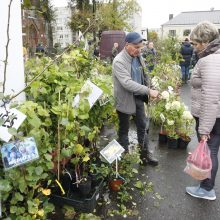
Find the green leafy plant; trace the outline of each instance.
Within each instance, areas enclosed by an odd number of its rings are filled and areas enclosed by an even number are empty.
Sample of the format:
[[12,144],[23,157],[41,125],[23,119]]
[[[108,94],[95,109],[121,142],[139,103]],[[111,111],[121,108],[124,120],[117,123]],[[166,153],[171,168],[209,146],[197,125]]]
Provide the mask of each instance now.
[[168,136],[175,138],[178,138],[178,132],[177,132],[183,122],[183,111],[184,113],[186,107],[185,106],[183,102],[179,101],[179,96],[172,92],[164,91],[161,93],[161,97],[159,101],[155,103],[151,110],[154,121],[158,123],[161,127],[161,131],[164,130]]
[[[46,190],[50,189],[51,185],[55,185],[55,179],[60,177],[62,171],[69,162],[75,171],[83,164],[85,172],[91,157],[97,156],[99,148],[96,144],[100,130],[104,121],[110,120],[113,110],[111,88],[111,77],[107,75],[103,76],[91,74],[96,62],[91,58],[87,52],[81,49],[76,48],[67,54],[60,60],[53,64],[26,89],[27,101],[16,107],[28,117],[26,119],[17,132],[14,132],[15,138],[34,137],[36,141],[40,157],[39,160],[30,163],[23,166],[12,169],[6,172],[0,170],[2,178],[0,181],[0,186],[2,194],[2,200],[7,205],[3,207],[3,217],[9,216],[13,219],[47,219],[48,213],[53,212],[54,206],[49,203],[48,195],[44,194]],[[85,97],[89,94],[90,90],[84,92],[78,108],[73,108],[72,103],[74,98],[80,91],[83,84],[88,78],[103,90],[104,94],[109,95],[110,101],[101,107],[98,101],[91,110],[88,101]],[[28,83],[51,61],[50,58],[43,57],[40,59],[29,59],[26,63],[26,82]],[[84,175],[83,171],[80,175]]]
[[193,133],[193,129],[192,129],[195,122],[193,117],[189,111],[187,110],[185,110],[182,115],[181,119],[180,120],[180,125],[178,130],[179,134],[180,137],[185,140],[190,140],[190,137]]
[[181,72],[180,68],[177,63],[173,62],[169,63],[169,62],[167,63],[160,63],[156,65],[154,69],[151,73],[151,79],[152,77],[151,84],[155,89],[156,89],[160,91],[168,90],[168,87],[172,87],[173,88],[175,93],[178,93],[178,88],[180,87],[181,83]]
[[[2,194],[2,200],[6,204],[3,208],[3,216],[9,216],[9,212],[11,218],[20,219],[47,219],[47,214],[53,211],[54,207],[49,201],[48,197],[50,193],[49,187],[51,183],[50,179],[51,179],[50,171],[53,167],[50,153],[52,149],[49,141],[50,131],[46,131],[51,122],[48,118],[48,111],[44,109],[36,103],[28,101],[19,106],[19,110],[28,116],[27,118],[19,129],[18,133],[22,131],[23,136],[30,136],[34,137],[37,144],[40,157],[37,161],[34,161],[23,166],[11,169],[5,172],[1,168],[1,175],[0,186]],[[21,138],[23,137],[19,136],[17,137]]]

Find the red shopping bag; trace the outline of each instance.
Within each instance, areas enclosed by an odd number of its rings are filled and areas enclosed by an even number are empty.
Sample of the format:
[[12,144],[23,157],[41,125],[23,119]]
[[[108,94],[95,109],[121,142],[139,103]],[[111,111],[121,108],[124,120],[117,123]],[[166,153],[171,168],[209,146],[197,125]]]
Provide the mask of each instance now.
[[200,141],[199,145],[196,148],[192,153],[193,154],[189,155],[186,161],[187,164],[184,170],[184,172],[185,172],[194,178],[198,180],[203,180],[207,178],[210,178],[211,176],[212,163],[210,155],[210,150],[208,146],[206,141]]

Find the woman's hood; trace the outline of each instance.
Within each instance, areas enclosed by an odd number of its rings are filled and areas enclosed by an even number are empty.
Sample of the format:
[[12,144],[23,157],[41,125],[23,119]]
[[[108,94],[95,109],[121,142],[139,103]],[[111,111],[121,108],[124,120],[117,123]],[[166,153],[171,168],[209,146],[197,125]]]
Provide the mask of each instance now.
[[209,43],[205,49],[200,52],[198,52],[199,59],[200,58],[201,58],[209,55],[215,53],[220,53],[220,38],[219,38],[217,39],[216,39]]

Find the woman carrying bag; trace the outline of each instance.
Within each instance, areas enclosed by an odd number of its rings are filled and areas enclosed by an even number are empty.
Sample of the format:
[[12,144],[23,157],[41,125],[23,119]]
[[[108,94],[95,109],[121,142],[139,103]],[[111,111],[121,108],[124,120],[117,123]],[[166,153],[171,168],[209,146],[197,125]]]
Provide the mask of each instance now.
[[191,33],[190,38],[199,57],[199,59],[193,70],[191,81],[191,112],[196,121],[196,130],[199,142],[201,140],[207,141],[207,143],[211,152],[212,167],[211,174],[211,178],[208,178],[201,181],[199,186],[186,187],[186,192],[193,197],[211,200],[215,200],[216,198],[214,187],[215,183],[215,180],[218,168],[218,154],[220,143],[220,40],[218,31],[212,23],[205,21],[200,23],[199,23]]

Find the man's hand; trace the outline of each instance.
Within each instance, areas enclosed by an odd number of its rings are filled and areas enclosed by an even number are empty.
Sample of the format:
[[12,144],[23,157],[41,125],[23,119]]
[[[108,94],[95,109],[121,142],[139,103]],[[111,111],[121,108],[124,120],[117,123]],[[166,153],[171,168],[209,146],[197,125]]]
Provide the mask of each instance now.
[[149,93],[150,97],[155,98],[157,98],[159,94],[160,93],[156,90],[153,90],[151,88]]

